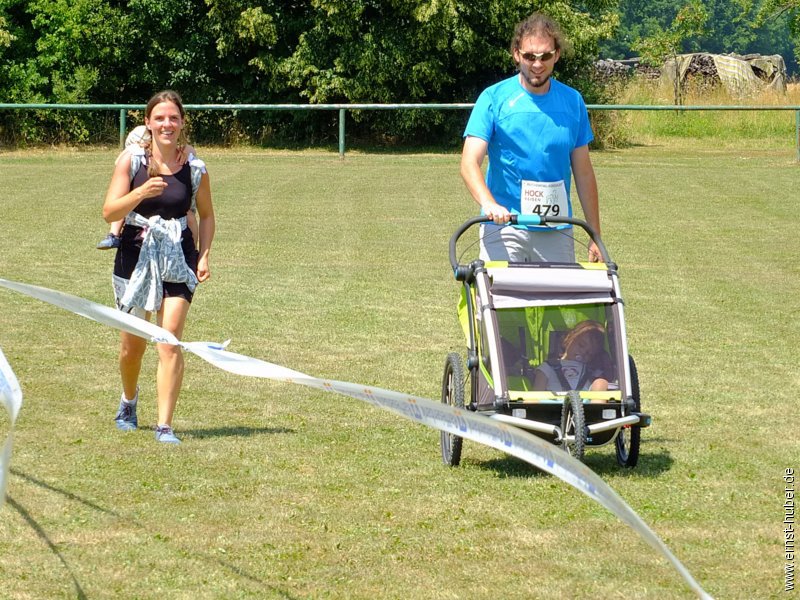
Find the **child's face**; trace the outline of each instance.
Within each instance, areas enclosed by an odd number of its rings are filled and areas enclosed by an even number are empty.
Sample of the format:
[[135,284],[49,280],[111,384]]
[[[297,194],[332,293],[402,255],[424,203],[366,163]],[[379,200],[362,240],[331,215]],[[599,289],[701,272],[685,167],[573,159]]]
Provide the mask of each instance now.
[[566,349],[566,358],[572,360],[577,360],[587,362],[594,358],[600,348],[601,341],[596,331],[587,331],[575,337]]

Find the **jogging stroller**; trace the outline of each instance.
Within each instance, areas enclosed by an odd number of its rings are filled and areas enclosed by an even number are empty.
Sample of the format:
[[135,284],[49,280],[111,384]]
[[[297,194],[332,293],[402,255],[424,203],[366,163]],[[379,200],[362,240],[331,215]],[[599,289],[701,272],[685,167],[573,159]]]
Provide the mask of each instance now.
[[[511,224],[539,225],[568,223],[582,228],[600,249],[603,263],[520,263],[475,261],[460,265],[455,251],[460,237],[472,226],[489,221],[488,217],[475,217],[462,224],[450,239],[449,256],[456,280],[462,283],[458,315],[467,341],[466,364],[459,353],[450,353],[446,358],[442,387],[442,403],[465,408],[528,431],[559,446],[581,461],[586,448],[615,442],[617,462],[623,467],[634,467],[639,459],[640,429],[650,425],[651,417],[641,412],[638,377],[634,360],[628,353],[623,307],[616,266],[610,259],[601,239],[585,221],[572,218],[547,218],[534,215],[513,215]],[[441,432],[441,450],[444,463],[453,466],[460,464],[463,439],[451,433]]]

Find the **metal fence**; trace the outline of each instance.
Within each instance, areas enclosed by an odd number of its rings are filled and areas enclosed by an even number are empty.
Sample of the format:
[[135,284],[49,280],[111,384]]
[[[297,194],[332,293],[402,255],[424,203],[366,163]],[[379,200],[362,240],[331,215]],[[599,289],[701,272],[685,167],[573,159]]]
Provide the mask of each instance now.
[[[228,111],[306,111],[313,110],[338,111],[338,147],[340,156],[345,157],[345,124],[347,111],[362,110],[401,110],[405,109],[442,110],[469,110],[475,105],[471,103],[452,103],[450,104],[319,104],[313,105],[291,104],[187,104],[183,107],[188,111],[207,111],[211,110]],[[673,111],[680,112],[703,111],[793,111],[795,115],[795,137],[796,159],[800,163],[800,106],[763,106],[725,105],[719,106],[699,105],[586,105],[590,111]],[[142,111],[147,107],[143,104],[0,104],[0,109],[17,110],[37,109],[46,110],[100,110],[119,111],[119,133],[120,147],[124,144],[127,127],[127,112],[131,110]]]

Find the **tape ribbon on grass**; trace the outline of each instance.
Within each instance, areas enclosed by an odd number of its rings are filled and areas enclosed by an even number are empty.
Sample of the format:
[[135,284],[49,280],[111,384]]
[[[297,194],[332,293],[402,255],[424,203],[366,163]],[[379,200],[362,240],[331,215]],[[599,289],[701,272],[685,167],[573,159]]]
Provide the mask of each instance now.
[[[710,598],[679,560],[628,504],[594,472],[559,448],[518,428],[493,421],[483,416],[427,399],[379,388],[332,380],[323,380],[274,364],[225,350],[223,344],[204,342],[181,342],[168,331],[156,325],[109,307],[51,289],[0,279],[0,286],[32,297],[117,329],[157,342],[177,345],[219,368],[234,374],[302,385],[355,398],[392,412],[410,420],[501,450],[559,478],[604,506],[630,527],[646,542],[667,559],[695,593],[702,598]],[[11,416],[12,429],[22,403],[20,386],[0,350],[0,398]],[[0,506],[4,501],[10,460],[12,430],[5,441],[0,468]]]

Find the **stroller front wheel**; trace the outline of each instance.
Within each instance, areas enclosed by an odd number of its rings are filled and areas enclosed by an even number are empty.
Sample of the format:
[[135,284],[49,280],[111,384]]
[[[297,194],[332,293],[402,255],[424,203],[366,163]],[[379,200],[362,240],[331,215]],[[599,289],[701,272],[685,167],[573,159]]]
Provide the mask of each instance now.
[[578,391],[570,391],[565,398],[562,409],[561,428],[562,433],[561,446],[565,451],[578,460],[583,461],[585,447],[587,440],[587,430],[585,424],[585,420],[583,402]]
[[[442,403],[459,408],[464,408],[464,371],[460,355],[456,353],[449,353],[446,359],[442,385]],[[441,431],[441,450],[443,463],[450,466],[459,466],[461,457],[463,438],[445,431]]]

